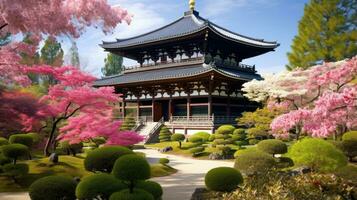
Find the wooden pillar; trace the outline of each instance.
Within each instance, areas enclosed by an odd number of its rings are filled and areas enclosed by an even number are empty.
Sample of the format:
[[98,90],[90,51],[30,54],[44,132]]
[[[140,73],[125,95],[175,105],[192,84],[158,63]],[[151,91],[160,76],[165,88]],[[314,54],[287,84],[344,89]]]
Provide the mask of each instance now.
[[122,113],[123,119],[126,115],[126,103],[125,98],[123,98],[122,105]]
[[191,107],[190,109],[191,105],[190,106],[191,101],[190,96],[188,96],[187,99],[187,119],[188,121],[191,115]]
[[154,123],[155,119],[155,99],[153,94],[152,96],[152,120]]
[[140,101],[138,96],[137,99],[138,97],[137,102],[137,120],[139,120],[140,114]]
[[172,97],[170,94],[169,103],[169,119],[171,120],[173,113],[172,101]]
[[209,90],[208,94],[209,92],[208,101],[208,115],[211,116],[212,116],[212,99],[213,83],[214,75],[212,74],[210,78],[209,85]]

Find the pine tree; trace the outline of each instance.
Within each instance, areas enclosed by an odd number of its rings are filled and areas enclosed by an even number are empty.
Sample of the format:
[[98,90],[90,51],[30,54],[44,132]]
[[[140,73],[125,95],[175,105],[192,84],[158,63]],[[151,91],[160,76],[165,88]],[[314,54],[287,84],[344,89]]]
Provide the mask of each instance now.
[[63,63],[63,50],[60,43],[53,37],[48,37],[46,40],[44,45],[41,50],[41,57],[40,55],[41,61],[42,63],[47,65],[54,66],[61,66]]
[[108,76],[120,74],[123,68],[123,57],[116,55],[117,54],[108,53],[107,58],[105,58],[105,67],[101,69],[102,72],[104,76]]
[[298,30],[298,35],[295,37],[291,46],[292,50],[288,54],[289,64],[286,68],[290,70],[298,67],[307,68],[322,61],[329,62],[341,60],[345,58],[349,58],[357,54],[357,16],[356,12],[357,8],[357,0],[311,0],[309,4],[305,5],[304,11],[304,15],[299,23]]
[[[21,59],[20,63],[28,66],[37,65],[40,63],[40,58],[39,53],[36,48],[36,52],[34,54],[30,54],[23,52],[20,53]],[[34,41],[31,38],[31,33],[26,33],[28,34],[25,34],[23,39],[22,42],[28,45],[34,45]],[[38,83],[39,81],[39,76],[35,74],[29,72],[28,77],[31,79],[32,83]]]

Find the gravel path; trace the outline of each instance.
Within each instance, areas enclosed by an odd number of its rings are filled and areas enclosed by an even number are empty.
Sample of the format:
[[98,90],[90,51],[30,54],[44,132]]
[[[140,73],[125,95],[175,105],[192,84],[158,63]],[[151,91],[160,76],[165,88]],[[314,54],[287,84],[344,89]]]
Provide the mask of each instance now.
[[200,160],[183,157],[179,156],[163,154],[160,153],[156,150],[148,149],[138,151],[146,153],[149,160],[152,159],[164,158],[168,158],[170,161],[169,165],[173,167],[178,170],[178,172],[170,176],[155,178],[151,179],[156,181],[162,185],[164,191],[163,200],[189,200],[196,187],[204,187],[204,176],[210,169],[223,166],[229,167],[233,167],[233,162],[223,161]]
[[[162,154],[156,150],[150,149],[144,149],[142,150],[137,150],[146,154],[148,159],[150,163],[156,163],[159,158],[168,158],[170,161],[169,165],[173,167],[178,170],[178,172],[170,176],[155,178],[151,179],[156,181],[162,185],[164,191],[163,200],[189,200],[196,187],[204,187],[204,177],[207,172],[212,168],[224,166],[231,167],[233,166],[233,162],[221,161],[199,160],[178,156],[172,155]],[[30,199],[27,193],[21,192],[23,193],[0,193],[0,200],[30,200]]]

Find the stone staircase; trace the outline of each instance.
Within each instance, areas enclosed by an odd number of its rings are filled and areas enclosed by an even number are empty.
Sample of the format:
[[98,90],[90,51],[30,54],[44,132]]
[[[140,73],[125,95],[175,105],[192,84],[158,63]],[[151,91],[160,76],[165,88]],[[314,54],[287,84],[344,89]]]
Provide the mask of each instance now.
[[158,133],[160,129],[163,124],[164,123],[160,120],[159,122],[146,122],[146,123],[141,125],[136,131],[136,132],[145,137],[145,140],[138,144],[143,144],[155,142],[157,139],[158,141]]

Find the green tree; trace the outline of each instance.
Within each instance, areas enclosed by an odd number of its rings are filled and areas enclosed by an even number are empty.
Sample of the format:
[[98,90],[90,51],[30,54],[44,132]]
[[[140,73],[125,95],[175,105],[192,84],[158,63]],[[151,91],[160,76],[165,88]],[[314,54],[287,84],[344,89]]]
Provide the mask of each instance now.
[[[29,54],[25,52],[22,52],[20,53],[21,59],[20,63],[29,66],[36,65],[40,63],[40,58],[39,53],[36,48],[36,52]],[[35,44],[33,40],[31,38],[31,33],[26,33],[22,41],[24,43],[28,45],[33,45]],[[35,74],[29,73],[28,75],[32,82],[33,83],[39,83],[39,76]]]
[[345,58],[349,58],[357,54],[357,13],[356,15],[357,5],[356,0],[311,0],[310,3],[306,4],[304,10],[304,14],[299,23],[298,29],[298,33],[295,37],[291,46],[291,52],[288,53],[289,64],[286,69],[292,70],[297,67],[307,68],[322,61],[331,62],[341,60]]
[[120,74],[123,69],[123,57],[116,55],[117,54],[108,53],[107,58],[105,58],[105,67],[101,69],[102,72],[104,76],[108,76]]
[[[45,43],[41,50],[41,54],[40,59],[42,64],[51,65],[49,66],[57,67],[62,66],[63,62],[63,55],[64,53],[60,43],[53,37],[48,37],[45,41]],[[55,84],[55,81],[53,77],[49,76],[42,76],[41,78],[43,81],[45,86],[51,85]]]
[[60,43],[53,37],[48,37],[46,40],[44,45],[41,50],[41,62],[44,64],[54,66],[61,66],[63,63],[63,50]]

